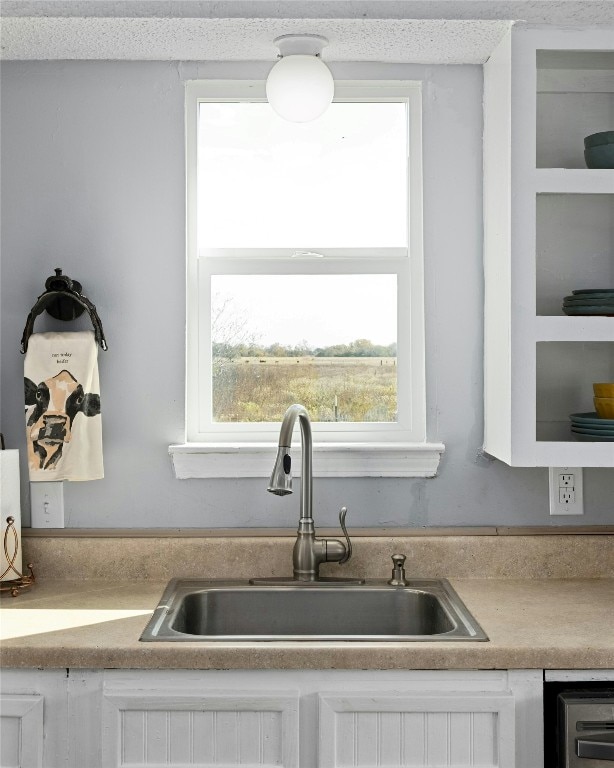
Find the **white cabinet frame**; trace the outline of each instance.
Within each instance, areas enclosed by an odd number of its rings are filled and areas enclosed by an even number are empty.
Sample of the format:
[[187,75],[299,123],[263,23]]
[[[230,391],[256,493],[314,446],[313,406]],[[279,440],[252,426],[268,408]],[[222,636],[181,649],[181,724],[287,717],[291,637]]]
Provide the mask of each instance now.
[[[570,432],[568,440],[537,439],[537,346],[539,342],[614,342],[614,318],[604,317],[576,317],[537,315],[536,271],[537,219],[537,196],[542,195],[614,194],[614,170],[537,168],[537,98],[538,84],[537,51],[566,51],[611,52],[614,48],[614,29],[570,30],[513,28],[497,47],[484,67],[484,205],[485,335],[485,451],[513,466],[614,466],[614,444],[606,442],[574,442]],[[556,74],[557,82],[552,84],[551,71],[540,71],[539,88],[561,89],[566,70]],[[605,71],[596,84],[597,91],[614,91],[614,71]],[[583,86],[581,76],[574,76],[568,90],[573,91]]]

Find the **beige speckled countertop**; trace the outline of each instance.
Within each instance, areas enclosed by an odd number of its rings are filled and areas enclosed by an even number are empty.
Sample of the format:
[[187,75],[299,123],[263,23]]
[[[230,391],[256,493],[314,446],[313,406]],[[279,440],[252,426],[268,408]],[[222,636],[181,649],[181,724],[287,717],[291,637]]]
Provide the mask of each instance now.
[[4,667],[220,669],[231,668],[403,669],[470,668],[614,668],[614,579],[475,579],[453,578],[450,582],[491,639],[487,642],[346,643],[342,642],[310,643],[300,642],[256,643],[140,643],[139,638],[167,582],[150,580],[127,582],[104,580],[71,581],[47,580],[17,598],[2,597],[0,614],[1,660]]
[[385,536],[355,536],[353,559],[346,565],[324,564],[321,574],[389,578],[392,552],[406,552],[409,578],[447,578],[490,638],[489,642],[307,643],[189,643],[139,642],[139,638],[170,577],[244,579],[254,576],[287,576],[291,566],[293,534],[269,532],[268,536],[181,535],[111,536],[102,532],[72,532],[70,536],[40,535],[24,538],[24,563],[33,562],[38,582],[16,598],[4,596],[0,601],[0,660],[5,667],[158,668],[214,669],[243,668],[433,669],[438,668],[614,668],[614,535],[456,535],[434,536],[401,532]]

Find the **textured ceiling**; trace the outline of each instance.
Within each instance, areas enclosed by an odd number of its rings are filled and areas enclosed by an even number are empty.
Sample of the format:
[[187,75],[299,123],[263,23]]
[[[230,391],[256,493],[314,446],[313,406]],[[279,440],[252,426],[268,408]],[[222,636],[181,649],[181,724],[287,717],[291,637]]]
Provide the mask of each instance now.
[[1,10],[2,16],[109,17],[228,18],[333,18],[446,19],[523,20],[535,24],[580,24],[595,25],[614,21],[614,3],[610,0],[3,0]]
[[325,60],[430,63],[484,63],[513,21],[587,26],[614,25],[614,0],[3,0],[0,11],[2,17],[1,50],[2,59],[96,59],[242,61],[273,60],[278,52],[271,41],[278,35],[294,32],[322,34],[331,42],[322,55]]
[[279,35],[295,32],[322,34],[330,40],[323,53],[323,60],[434,63],[483,63],[509,27],[509,23],[500,21],[390,20],[211,19],[99,18],[26,18],[3,19],[2,54],[3,59],[104,59],[161,60],[274,60],[278,52],[272,41]]

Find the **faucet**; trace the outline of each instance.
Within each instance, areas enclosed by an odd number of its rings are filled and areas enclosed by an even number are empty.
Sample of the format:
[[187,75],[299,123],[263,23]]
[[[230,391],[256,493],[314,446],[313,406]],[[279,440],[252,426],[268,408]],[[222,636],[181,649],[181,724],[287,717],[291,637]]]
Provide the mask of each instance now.
[[302,451],[301,477],[300,515],[296,541],[294,546],[293,557],[294,581],[311,582],[320,581],[319,567],[322,562],[336,562],[342,564],[348,561],[352,554],[352,545],[345,526],[346,507],[341,507],[339,520],[348,545],[337,539],[316,538],[312,509],[313,476],[312,471],[312,437],[310,420],[306,408],[299,404],[293,404],[287,410],[283,419],[280,432],[278,452],[267,490],[276,495],[283,496],[292,493],[292,480],[290,451],[292,434],[297,417],[300,423]]

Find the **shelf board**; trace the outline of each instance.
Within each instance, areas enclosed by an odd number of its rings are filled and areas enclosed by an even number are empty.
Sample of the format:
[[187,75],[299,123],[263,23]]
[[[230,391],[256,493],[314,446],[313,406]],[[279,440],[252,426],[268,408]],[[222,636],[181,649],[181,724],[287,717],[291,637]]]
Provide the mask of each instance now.
[[614,317],[592,316],[536,316],[535,321],[535,341],[569,341],[592,342],[599,341],[614,342]]
[[535,190],[537,194],[543,193],[562,194],[614,194],[614,169],[576,169],[554,168],[540,168],[535,170]]
[[536,466],[571,466],[594,467],[614,467],[614,442],[582,442],[569,440],[569,442],[561,442],[539,441],[535,443]]
[[[611,67],[609,62],[604,61],[604,68],[600,69],[594,68],[589,69],[577,68],[537,68],[537,93],[562,93],[566,94],[575,93],[585,94],[590,93],[611,94],[614,90],[614,80]],[[605,53],[606,58],[610,53]]]

